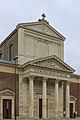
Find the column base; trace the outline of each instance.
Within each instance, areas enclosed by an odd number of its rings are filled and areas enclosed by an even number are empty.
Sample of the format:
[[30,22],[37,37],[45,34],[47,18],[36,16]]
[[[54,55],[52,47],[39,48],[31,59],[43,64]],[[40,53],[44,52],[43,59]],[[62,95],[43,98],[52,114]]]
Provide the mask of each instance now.
[[[18,116],[16,120],[73,120],[71,118],[67,118],[61,117],[57,116],[59,117],[49,118],[43,118],[41,119],[33,117],[29,117],[25,116],[26,117],[22,116],[19,116],[19,118]],[[78,118],[74,118],[77,120],[80,120],[80,118],[76,119]],[[14,120],[13,118],[12,120]]]
[[71,120],[71,118],[67,117],[66,116],[66,120]]
[[43,120],[48,120],[48,118],[46,117],[44,118],[41,119]]

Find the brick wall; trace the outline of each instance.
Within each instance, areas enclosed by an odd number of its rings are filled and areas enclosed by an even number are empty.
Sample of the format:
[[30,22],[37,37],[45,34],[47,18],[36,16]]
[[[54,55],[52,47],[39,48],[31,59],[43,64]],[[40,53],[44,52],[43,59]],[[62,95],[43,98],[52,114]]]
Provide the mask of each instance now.
[[[11,91],[15,92],[15,74],[8,73],[0,72],[0,91],[7,89],[11,90]],[[17,98],[16,102],[17,100],[17,110],[16,108],[17,112],[17,116],[19,113],[19,79],[17,74],[16,77],[16,92],[17,96],[16,96]]]
[[2,59],[7,60],[9,60],[9,48],[10,44],[13,44],[13,53],[14,55],[12,56],[17,56],[18,52],[18,48],[17,50],[18,46],[18,35],[17,31],[15,32],[14,33],[11,37],[6,38],[1,44],[0,47],[0,51],[2,54]]
[[80,116],[80,84],[78,83],[71,83],[70,86],[70,95],[71,95],[77,98],[76,105],[76,110],[78,113],[79,118]]

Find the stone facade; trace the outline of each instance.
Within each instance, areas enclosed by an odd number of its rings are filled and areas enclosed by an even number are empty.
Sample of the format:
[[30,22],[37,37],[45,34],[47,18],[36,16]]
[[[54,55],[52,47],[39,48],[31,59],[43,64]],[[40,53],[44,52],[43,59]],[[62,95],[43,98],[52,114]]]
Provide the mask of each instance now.
[[[18,30],[18,59],[20,64],[22,64],[28,61],[33,60],[35,59],[44,57],[53,55],[53,54],[57,56],[63,60],[64,60],[64,42],[65,38],[54,29],[47,23],[44,21],[40,22],[21,24],[20,26],[20,24],[17,26]],[[44,27],[44,31],[43,29]]]
[[[17,25],[15,30],[1,43],[0,48],[0,58],[3,60],[0,60],[0,113],[0,119],[14,119],[15,117],[19,120],[28,120],[32,119],[36,120],[40,119],[59,120],[68,119],[68,120],[73,117],[73,113],[75,112],[78,118],[79,117],[80,117],[79,107],[80,103],[79,99],[80,95],[79,94],[80,76],[74,75],[75,70],[64,62],[64,43],[65,37],[49,25],[49,23],[44,19],[42,19],[37,22],[27,23],[22,23]],[[17,58],[17,59],[14,63],[13,58]],[[16,86],[16,93],[15,90],[15,84]],[[16,108],[15,110],[15,106],[16,104]],[[5,61],[8,60],[10,61]]]
[[[47,89],[46,93],[47,91],[46,95],[47,103],[47,109],[46,107],[47,111],[46,110],[47,115],[46,118],[53,119],[55,118],[55,112],[56,108],[55,103],[56,102],[55,99],[55,80],[48,80],[46,84]],[[20,112],[22,117],[24,117],[24,116],[28,118],[30,117],[29,114],[30,114],[29,112],[30,106],[30,102],[29,102],[30,100],[29,95],[30,97],[29,86],[29,80],[27,79],[21,84],[24,84],[20,86],[23,86],[20,92],[22,93],[22,91],[23,93],[22,99],[20,95],[21,100],[22,100],[20,104],[21,105],[20,108],[21,109]],[[35,119],[39,119],[39,99],[43,99],[43,90],[42,85],[43,87],[43,82],[41,78],[35,78],[34,81],[34,98],[33,115]],[[58,110],[59,114],[58,112],[58,117],[61,117],[62,119],[63,115],[63,82],[59,82],[59,98],[58,105],[59,103],[58,108],[59,106]],[[26,85],[27,86],[27,90],[24,94],[23,90],[24,91],[26,89]]]

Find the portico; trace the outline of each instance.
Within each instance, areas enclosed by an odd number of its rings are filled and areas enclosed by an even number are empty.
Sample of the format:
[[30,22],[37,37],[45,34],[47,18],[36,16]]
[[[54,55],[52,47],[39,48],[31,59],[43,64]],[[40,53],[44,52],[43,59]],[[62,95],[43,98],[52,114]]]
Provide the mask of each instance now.
[[[50,58],[48,57],[46,60],[44,59],[40,61],[34,61],[28,64],[27,64],[20,69],[22,69],[24,70],[24,74],[22,71],[22,76],[23,76],[19,87],[21,95],[19,94],[20,99],[22,96],[22,100],[20,101],[19,106],[19,110],[24,112],[23,113],[23,115],[21,111],[20,114],[20,116],[24,117],[23,116],[25,113],[25,117],[28,117],[32,119],[36,118],[39,119],[50,119],[48,118],[54,119],[63,118],[63,111],[64,107],[63,103],[63,99],[66,95],[66,118],[68,118],[70,117],[69,112],[70,114],[69,104],[70,106],[70,90],[69,86],[70,82],[70,75],[72,68],[69,68],[69,66],[64,65],[65,69],[66,68],[70,70],[65,70],[64,68],[64,71],[59,69],[53,68],[53,70],[49,64],[50,61],[54,62],[54,56]],[[66,83],[66,94],[64,97],[64,83]],[[24,102],[22,101],[26,101],[25,107],[26,109],[26,111],[24,111],[24,107],[23,107]],[[46,63],[46,67],[44,67],[44,64],[42,68],[41,64],[44,62],[42,61],[46,61],[43,63]],[[24,91],[24,89],[27,90],[25,95],[27,96],[22,95],[22,94]],[[25,78],[25,82],[26,86],[24,86],[24,80]],[[48,63],[48,67],[47,64],[47,60],[49,60]],[[59,68],[59,66],[56,67]],[[66,72],[67,74],[64,73]],[[23,88],[26,87],[28,88]],[[63,67],[63,64],[62,65]],[[28,109],[30,110],[27,110]]]

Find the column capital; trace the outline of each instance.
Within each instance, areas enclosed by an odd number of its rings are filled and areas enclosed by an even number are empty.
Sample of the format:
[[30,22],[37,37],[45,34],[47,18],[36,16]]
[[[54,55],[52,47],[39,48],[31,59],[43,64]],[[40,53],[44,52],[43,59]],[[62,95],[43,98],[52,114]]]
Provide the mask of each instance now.
[[29,75],[29,80],[34,80],[35,75],[34,77],[34,75],[30,76]]
[[66,81],[66,84],[69,85],[70,85],[70,81]]
[[43,82],[47,82],[48,77],[47,79],[47,77],[44,77],[42,78]]
[[23,78],[23,82],[26,83],[27,79],[28,78]]
[[57,79],[56,78],[55,83],[59,83],[59,81],[61,80]]
[[61,88],[63,88],[64,84],[63,80],[62,82],[61,80],[60,83]]

